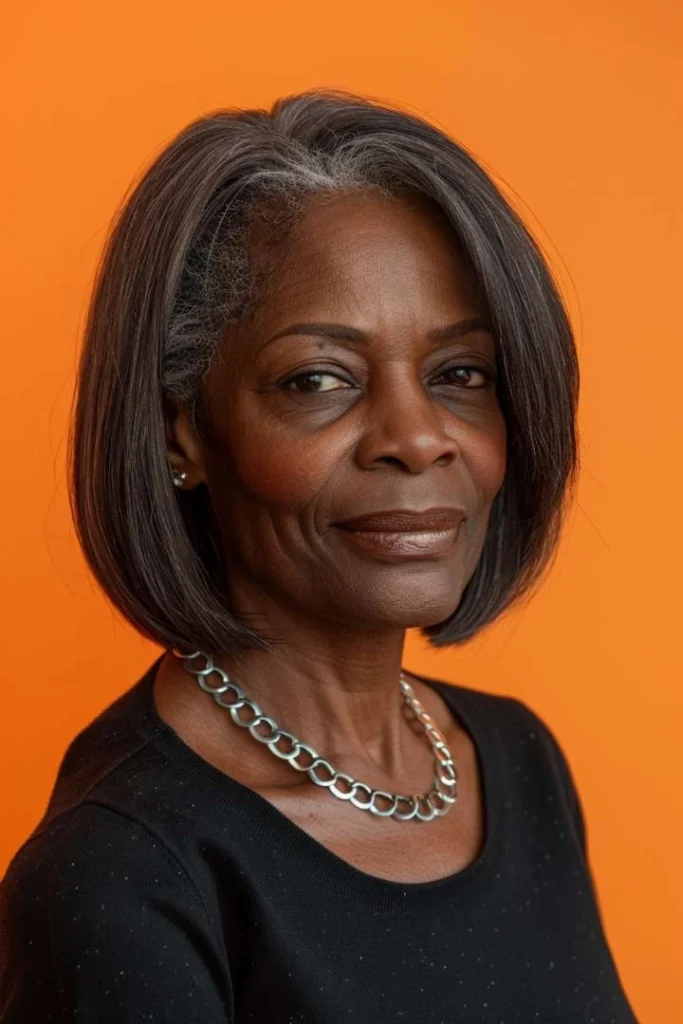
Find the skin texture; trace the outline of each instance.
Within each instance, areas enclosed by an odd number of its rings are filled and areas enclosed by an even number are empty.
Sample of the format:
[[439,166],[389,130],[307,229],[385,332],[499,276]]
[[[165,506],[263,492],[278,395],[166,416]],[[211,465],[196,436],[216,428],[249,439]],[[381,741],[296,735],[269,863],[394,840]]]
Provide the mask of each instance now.
[[[506,432],[495,386],[496,344],[486,327],[485,313],[451,234],[430,207],[365,192],[312,200],[282,254],[265,303],[253,323],[230,328],[206,383],[211,430],[200,440],[181,401],[168,419],[168,455],[173,467],[186,472],[185,489],[207,483],[230,569],[229,588],[236,611],[280,641],[277,650],[216,659],[278,723],[318,749],[332,764],[368,785],[393,792],[428,792],[434,775],[431,749],[420,727],[403,708],[398,686],[406,629],[439,623],[453,613],[480,557],[492,503],[505,477]],[[446,817],[427,823],[384,820],[336,799],[273,755],[233,723],[169,652],[161,664],[154,689],[158,712],[195,752],[275,805],[295,824],[340,857],[369,874],[404,882],[428,881],[458,872],[475,860],[485,839],[481,775],[471,740],[438,694],[409,675],[418,696],[447,736],[459,775],[459,799]],[[352,545],[330,524],[376,510],[460,505],[467,513],[456,541],[444,555],[382,562]],[[272,336],[301,321],[342,324],[365,332],[364,342],[287,333],[274,341]],[[485,323],[445,342],[429,341],[428,332],[479,318]]]

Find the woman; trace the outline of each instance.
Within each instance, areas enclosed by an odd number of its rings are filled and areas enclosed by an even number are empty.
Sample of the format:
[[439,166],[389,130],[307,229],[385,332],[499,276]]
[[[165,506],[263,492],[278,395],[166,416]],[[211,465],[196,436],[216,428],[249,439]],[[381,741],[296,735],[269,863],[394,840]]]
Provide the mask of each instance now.
[[470,639],[531,589],[551,560],[576,470],[577,359],[567,316],[536,245],[489,178],[460,146],[423,120],[348,93],[313,90],[277,101],[271,110],[219,111],[193,122],[165,149],[126,201],[106,249],[87,323],[71,445],[74,516],[86,558],[109,597],[136,628],[165,649],[144,675],[74,739],[64,757],[45,816],[15,856],[3,882],[2,1021],[193,1022],[459,1022],[608,1024],[634,1021],[605,937],[589,866],[581,805],[566,759],[546,724],[521,701],[406,672],[401,664],[406,629],[418,627],[436,648]]

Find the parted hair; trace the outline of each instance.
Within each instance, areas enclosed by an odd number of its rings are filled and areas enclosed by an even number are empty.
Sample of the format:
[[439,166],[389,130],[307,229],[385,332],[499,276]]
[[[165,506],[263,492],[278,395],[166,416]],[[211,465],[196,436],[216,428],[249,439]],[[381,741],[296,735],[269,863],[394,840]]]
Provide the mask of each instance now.
[[[110,600],[141,634],[172,651],[239,654],[246,649],[269,649],[279,641],[258,631],[231,609],[226,583],[231,568],[225,564],[206,484],[184,492],[173,485],[166,447],[169,399],[183,399],[200,436],[204,425],[203,382],[230,324],[243,324],[258,313],[277,265],[277,251],[310,197],[360,190],[429,201],[450,226],[473,275],[495,337],[498,360],[498,398],[507,429],[507,472],[493,504],[481,556],[452,616],[420,631],[435,648],[465,642],[531,590],[553,560],[578,468],[576,416],[579,384],[578,360],[569,319],[540,247],[497,185],[461,144],[417,115],[344,90],[312,89],[275,100],[270,109],[220,109],[201,116],[178,133],[130,188],[114,218],[95,276],[78,368],[68,440],[69,497],[77,535],[89,567]],[[256,258],[255,238],[266,239],[268,259]]]

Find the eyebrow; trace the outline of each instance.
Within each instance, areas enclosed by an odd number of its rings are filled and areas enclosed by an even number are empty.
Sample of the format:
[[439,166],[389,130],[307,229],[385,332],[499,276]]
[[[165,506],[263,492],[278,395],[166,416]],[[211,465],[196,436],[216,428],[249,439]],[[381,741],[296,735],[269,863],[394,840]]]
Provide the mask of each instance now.
[[[297,335],[304,335],[326,337],[349,341],[355,343],[367,344],[370,340],[368,334],[362,330],[348,325],[329,323],[312,322],[310,323],[297,323],[284,328],[271,337],[266,344],[284,336]],[[435,344],[454,339],[471,332],[478,330],[485,330],[490,331],[490,325],[485,317],[479,316],[441,327],[435,328],[427,332],[426,337],[431,343]]]

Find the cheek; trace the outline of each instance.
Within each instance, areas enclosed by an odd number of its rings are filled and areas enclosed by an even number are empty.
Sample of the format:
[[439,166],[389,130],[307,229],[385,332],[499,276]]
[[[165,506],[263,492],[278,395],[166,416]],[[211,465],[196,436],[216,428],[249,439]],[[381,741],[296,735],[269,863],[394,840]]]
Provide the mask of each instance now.
[[506,471],[507,460],[505,442],[501,446],[490,450],[483,460],[483,474],[485,489],[492,502],[502,485]]
[[471,445],[467,458],[468,465],[483,507],[490,506],[501,487],[505,476],[507,461],[507,439],[505,422],[501,414],[497,418],[495,423]]
[[254,499],[272,507],[295,510],[303,507],[319,493],[331,470],[328,459],[323,459],[318,448],[299,442],[293,444],[291,440],[278,442],[277,438],[270,435],[267,440],[252,437],[249,444],[239,447],[235,460],[235,468],[242,489]]
[[226,499],[233,508],[247,507],[250,515],[272,514],[278,511],[295,513],[313,499],[324,485],[325,478],[331,470],[332,455],[327,449],[331,446],[297,432],[293,423],[280,420],[267,409],[258,395],[247,389],[241,389],[222,404],[222,415],[217,423],[217,435],[230,468]]
[[497,419],[495,425],[470,446],[467,458],[470,475],[476,491],[479,507],[478,514],[470,520],[467,534],[468,540],[467,570],[470,575],[476,567],[484,545],[488,529],[493,502],[501,487],[505,477],[507,461],[507,435],[505,422],[501,414]]

